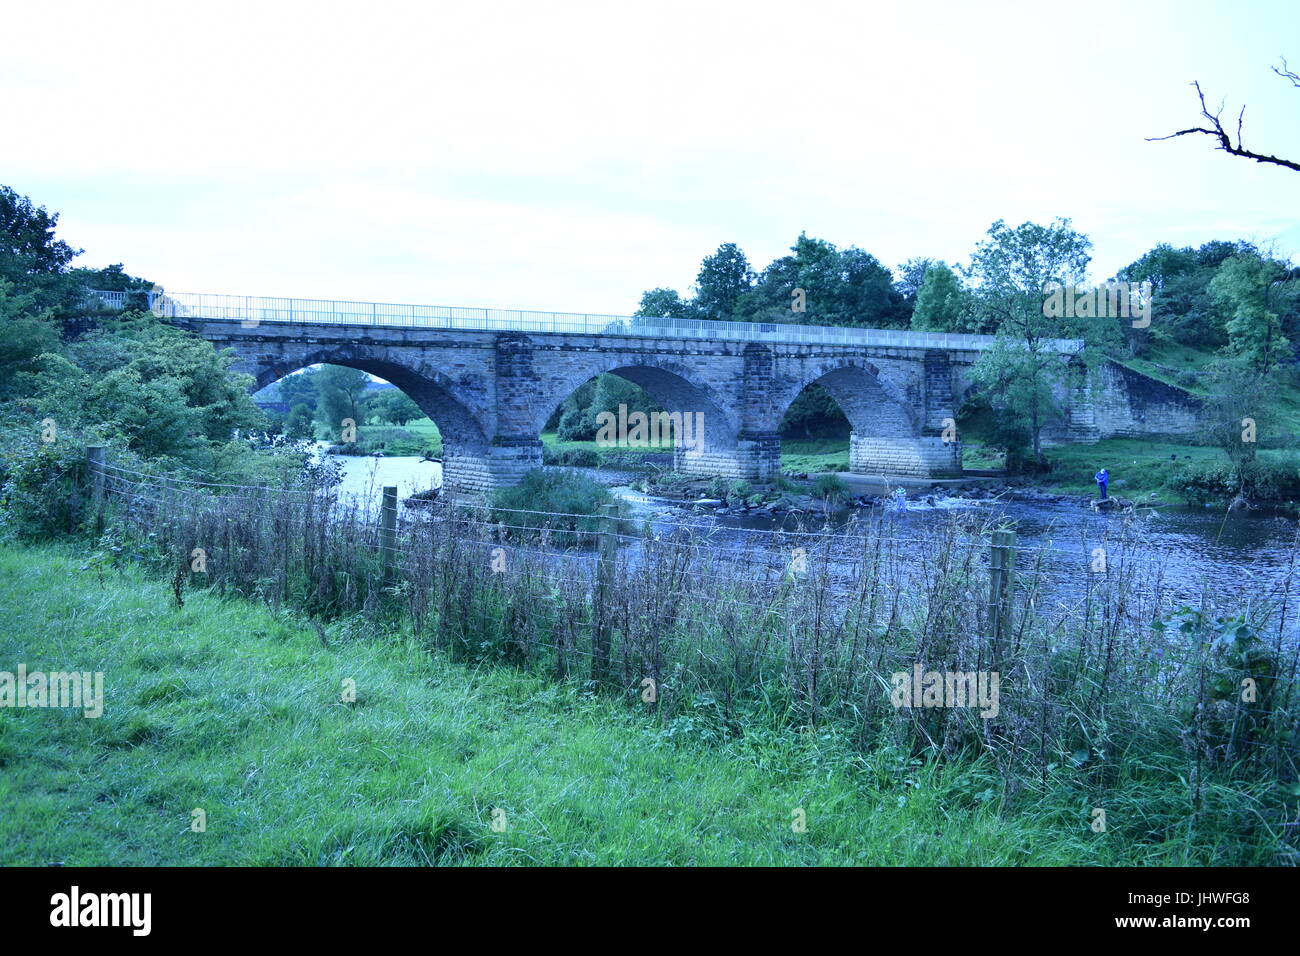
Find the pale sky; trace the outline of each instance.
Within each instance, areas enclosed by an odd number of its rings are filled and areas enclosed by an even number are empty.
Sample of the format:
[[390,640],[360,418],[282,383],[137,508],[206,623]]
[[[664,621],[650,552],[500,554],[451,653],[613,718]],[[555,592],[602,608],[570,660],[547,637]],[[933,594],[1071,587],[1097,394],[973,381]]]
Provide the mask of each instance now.
[[61,215],[61,236],[86,251],[79,265],[119,263],[171,290],[627,313],[647,288],[669,285],[687,293],[702,257],[725,241],[737,242],[759,269],[785,252],[800,232],[868,250],[891,268],[912,255],[963,261],[991,223],[1068,217],[1095,242],[1093,278],[1103,279],[1154,245],[1246,236],[1300,261],[1300,173],[1225,156],[1200,135],[1156,144],[1143,139],[1199,123],[1192,79],[1232,115],[1246,102],[1245,145],[1256,150],[1300,159],[1300,93],[1268,69],[1285,56],[1300,70],[1300,2],[874,3],[431,3],[0,3],[5,34],[0,62],[0,180]]

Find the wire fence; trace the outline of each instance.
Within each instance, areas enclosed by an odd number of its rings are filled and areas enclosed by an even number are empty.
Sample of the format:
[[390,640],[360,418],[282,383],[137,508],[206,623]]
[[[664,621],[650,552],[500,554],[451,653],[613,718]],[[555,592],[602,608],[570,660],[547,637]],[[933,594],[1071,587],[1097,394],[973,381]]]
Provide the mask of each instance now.
[[[959,515],[903,534],[884,514],[862,519],[847,530],[766,529],[737,541],[717,541],[718,525],[693,517],[665,524],[610,513],[593,515],[429,502],[415,508],[359,502],[310,477],[290,489],[184,480],[102,461],[93,467],[94,497],[106,518],[105,552],[144,548],[170,564],[178,602],[187,587],[205,586],[309,613],[323,624],[356,616],[377,630],[400,627],[455,659],[540,669],[619,692],[662,717],[705,711],[725,729],[739,722],[747,707],[766,706],[796,725],[840,720],[894,734],[902,746],[946,753],[976,747],[1005,767],[1042,771],[1072,761],[1104,782],[1106,755],[1151,746],[1176,754],[1195,790],[1214,772],[1294,783],[1300,763],[1294,566],[1245,602],[1204,589],[1192,600],[1168,583],[1162,562],[1125,533],[1107,542],[1105,569],[1097,570],[1092,549],[1020,546],[1007,528]],[[933,672],[943,676],[945,701],[950,675],[997,676],[994,696],[961,706],[899,706],[897,694]],[[1272,793],[1268,827],[1294,832],[1294,802]]]

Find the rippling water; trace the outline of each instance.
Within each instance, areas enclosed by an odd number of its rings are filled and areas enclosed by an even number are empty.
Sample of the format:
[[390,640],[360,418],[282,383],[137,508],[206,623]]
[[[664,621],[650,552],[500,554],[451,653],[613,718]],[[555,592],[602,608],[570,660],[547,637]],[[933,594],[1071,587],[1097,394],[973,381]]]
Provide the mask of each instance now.
[[[942,498],[931,504],[912,499],[901,512],[891,508],[887,518],[891,535],[904,540],[940,522],[969,518],[987,521],[1014,520],[1022,567],[1042,547],[1045,566],[1059,583],[1087,574],[1096,547],[1104,547],[1110,562],[1137,562],[1184,600],[1194,600],[1204,587],[1217,594],[1247,600],[1264,597],[1285,579],[1296,552],[1298,523],[1291,519],[1262,512],[1228,516],[1224,511],[1178,507],[1143,509],[1130,516],[1097,514],[1077,499],[1053,503],[1015,501],[997,502]],[[847,532],[855,520],[879,516],[879,510],[854,510],[825,519],[718,516],[684,511],[671,503],[621,488],[615,491],[630,505],[634,516],[650,519],[656,527],[705,524],[715,529],[709,539],[718,546],[743,548],[764,537],[753,533],[824,525]],[[335,457],[343,472],[342,492],[363,501],[376,502],[384,485],[398,486],[399,499],[441,484],[441,465],[411,457]]]

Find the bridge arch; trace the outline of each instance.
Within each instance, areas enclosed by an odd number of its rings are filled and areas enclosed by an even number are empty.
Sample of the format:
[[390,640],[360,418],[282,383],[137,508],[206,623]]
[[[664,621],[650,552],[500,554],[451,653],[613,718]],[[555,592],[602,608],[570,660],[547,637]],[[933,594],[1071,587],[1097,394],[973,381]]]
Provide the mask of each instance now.
[[774,396],[775,419],[771,429],[776,430],[789,407],[808,386],[815,384],[825,389],[841,408],[855,433],[908,437],[920,435],[921,426],[914,409],[902,389],[885,377],[876,365],[862,358],[842,358],[814,364]]
[[533,406],[531,427],[534,434],[539,434],[556,409],[581,386],[602,374],[612,374],[641,387],[668,415],[690,416],[690,446],[674,448],[674,469],[693,474],[729,474],[743,469],[736,461],[740,446],[738,417],[732,403],[719,395],[695,370],[673,360],[654,356],[593,353],[589,360],[554,378]]
[[811,365],[773,397],[774,433],[792,403],[809,385],[818,384],[834,399],[850,423],[849,470],[854,473],[933,477],[961,472],[960,446],[954,435],[926,427],[924,395],[925,383],[898,383],[885,371],[864,357],[843,357]]
[[389,382],[406,394],[436,425],[441,436],[443,449],[443,487],[455,491],[466,491],[478,488],[488,479],[488,460],[490,456],[490,426],[473,410],[477,404],[443,373],[431,368],[415,368],[394,362],[363,348],[347,346],[306,350],[291,356],[281,355],[259,366],[254,374],[256,390],[301,369],[320,364],[338,365],[361,370]]

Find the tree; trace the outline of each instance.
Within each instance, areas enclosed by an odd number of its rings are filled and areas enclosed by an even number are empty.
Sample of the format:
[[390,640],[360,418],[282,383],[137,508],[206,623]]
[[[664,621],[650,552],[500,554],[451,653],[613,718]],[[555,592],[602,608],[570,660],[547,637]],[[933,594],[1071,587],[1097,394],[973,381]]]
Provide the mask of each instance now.
[[791,248],[792,255],[775,260],[763,271],[753,289],[741,298],[737,311],[741,318],[750,321],[869,327],[888,327],[896,324],[905,312],[903,297],[895,287],[892,273],[873,256],[854,246],[840,251],[833,243],[801,234]]
[[1217,370],[1211,392],[1203,411],[1207,438],[1211,444],[1222,449],[1232,465],[1238,488],[1245,492],[1250,490],[1256,456],[1258,434],[1264,424],[1262,416],[1270,405],[1267,377],[1246,365],[1225,365]]
[[676,290],[663,287],[649,290],[642,294],[639,306],[633,315],[638,317],[659,318],[677,318],[682,319],[694,317],[696,311],[692,303],[683,300]]
[[285,424],[285,434],[288,438],[298,440],[311,439],[315,438],[315,430],[312,409],[305,404],[300,403],[292,406]]
[[168,325],[148,313],[129,315],[66,346],[62,355],[48,352],[35,359],[32,372],[16,375],[18,390],[25,400],[66,427],[79,426],[95,430],[148,458],[171,457],[193,462],[213,445],[227,443],[236,432],[265,428],[266,420],[250,396],[251,376],[231,372],[232,354],[218,351],[200,337]]
[[318,378],[319,374],[317,369],[308,368],[285,377],[278,382],[278,397],[292,409],[296,404],[303,404],[315,415],[319,400]]
[[743,252],[733,243],[723,243],[716,252],[702,261],[696,280],[695,307],[704,318],[716,320],[732,320],[737,318],[736,307],[741,297],[752,288],[754,274]]
[[1042,464],[1041,430],[1061,412],[1055,395],[1076,377],[1052,340],[1077,336],[1095,338],[1103,328],[1114,331],[1114,322],[1047,316],[1045,292],[1052,283],[1068,288],[1081,286],[1086,276],[1091,241],[1073,229],[1069,219],[1056,219],[1048,226],[1027,222],[1013,229],[1000,220],[991,225],[986,240],[978,244],[965,275],[974,284],[972,303],[985,328],[998,335],[994,347],[982,353],[972,369],[972,377],[983,386],[996,413],[1002,418],[1025,421],[1035,460]]
[[[1192,84],[1197,93],[1202,117],[1210,123],[1210,127],[1190,127],[1165,136],[1148,138],[1148,141],[1160,141],[1192,134],[1202,134],[1211,136],[1219,142],[1216,148],[1234,156],[1250,159],[1259,163],[1275,165],[1300,172],[1300,162],[1249,150],[1243,146],[1242,135],[1245,107],[1243,106],[1238,116],[1235,143],[1222,124],[1221,117],[1223,110],[1222,104],[1217,112],[1211,113],[1206,104],[1204,95],[1198,81]],[[1281,67],[1272,67],[1274,73],[1290,82],[1293,87],[1300,88],[1300,75],[1289,70],[1287,62],[1283,58]]]
[[46,313],[36,311],[34,293],[17,294],[13,283],[0,278],[0,399],[16,394],[17,375],[34,369],[33,363],[40,355],[59,350],[59,336],[57,328]]
[[842,410],[831,395],[821,386],[814,383],[806,387],[795,399],[786,411],[778,428],[778,433],[783,437],[797,438],[832,437],[847,438],[851,428]]
[[328,364],[322,366],[316,377],[319,399],[317,410],[317,419],[330,434],[336,434],[344,427],[343,422],[348,419],[357,424],[362,424],[362,398],[371,380],[369,375],[362,370]]
[[35,206],[28,197],[21,196],[8,186],[0,185],[0,278],[16,281],[25,277],[63,272],[81,251],[54,236],[59,214],[50,214],[43,207]]
[[84,286],[79,279],[68,274],[69,263],[82,252],[54,236],[59,215],[49,213],[9,187],[0,185],[0,280],[10,281],[18,294],[34,295],[34,307],[38,310],[52,310],[61,315],[73,311],[84,297]]
[[933,261],[926,270],[915,299],[911,320],[911,327],[918,330],[948,332],[969,331],[972,320],[970,313],[970,297],[957,274],[942,261]]
[[1227,344],[1227,338],[1223,310],[1210,293],[1209,287],[1220,265],[1232,255],[1256,253],[1255,247],[1244,241],[1210,241],[1196,249],[1189,247],[1175,248],[1167,244],[1160,244],[1118,272],[1116,278],[1131,283],[1151,282],[1151,325],[1146,329],[1126,328],[1130,354],[1140,354],[1150,339],[1177,343],[1203,349],[1218,349]]
[[900,265],[896,271],[897,277],[895,284],[895,288],[905,301],[911,302],[915,300],[921,288],[927,270],[938,261],[925,257],[913,257]]
[[1279,296],[1275,291],[1286,280],[1288,273],[1280,264],[1254,255],[1236,255],[1223,262],[1210,285],[1210,292],[1229,314],[1226,328],[1228,339],[1226,351],[1244,362],[1259,373],[1266,374],[1282,360],[1290,357],[1290,344],[1283,334],[1280,315],[1275,308]]
[[393,388],[385,390],[372,400],[371,407],[378,418],[382,421],[403,426],[412,420],[424,417],[424,413],[415,402],[399,389]]

